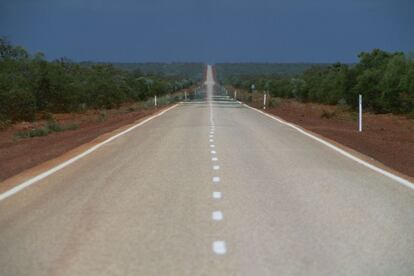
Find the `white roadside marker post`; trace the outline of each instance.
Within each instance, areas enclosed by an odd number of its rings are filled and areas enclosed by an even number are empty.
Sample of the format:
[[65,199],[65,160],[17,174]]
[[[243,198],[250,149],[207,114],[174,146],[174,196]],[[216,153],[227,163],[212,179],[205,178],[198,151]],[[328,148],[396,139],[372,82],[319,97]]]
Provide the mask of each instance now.
[[362,132],[362,96],[363,95],[359,94],[359,122],[358,131],[361,132]]
[[157,97],[155,94],[154,99],[154,106],[157,107]]
[[264,111],[266,108],[266,101],[267,93],[265,90],[264,94],[263,107]]
[[237,102],[237,90],[235,90],[234,94],[234,98]]
[[184,99],[186,102],[187,98],[187,92],[185,90],[184,95]]

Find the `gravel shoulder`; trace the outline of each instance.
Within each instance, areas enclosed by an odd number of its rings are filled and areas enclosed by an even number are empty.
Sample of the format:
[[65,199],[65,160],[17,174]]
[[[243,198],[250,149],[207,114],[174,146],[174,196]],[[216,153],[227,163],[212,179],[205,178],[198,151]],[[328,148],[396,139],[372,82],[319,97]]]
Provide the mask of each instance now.
[[364,113],[363,118],[363,133],[357,132],[357,121],[356,114],[337,107],[318,104],[306,103],[301,103],[289,100],[282,100],[275,106],[266,109],[266,112],[273,114],[285,120],[298,125],[315,133],[323,136],[370,157],[395,170],[410,177],[414,177],[414,120],[402,116],[398,116],[390,114],[378,114]]
[[117,129],[153,114],[164,108],[137,108],[132,105],[125,105],[118,109],[108,110],[91,110],[84,113],[79,113],[53,114],[54,121],[62,125],[75,124],[79,127],[74,130],[70,130],[59,132],[53,132],[46,136],[29,138],[20,138],[16,137],[16,133],[23,130],[37,128],[45,124],[45,120],[40,120],[33,123],[24,122],[12,126],[7,129],[0,132],[0,182],[4,180],[28,169],[59,156],[75,148],[91,141],[99,136]]

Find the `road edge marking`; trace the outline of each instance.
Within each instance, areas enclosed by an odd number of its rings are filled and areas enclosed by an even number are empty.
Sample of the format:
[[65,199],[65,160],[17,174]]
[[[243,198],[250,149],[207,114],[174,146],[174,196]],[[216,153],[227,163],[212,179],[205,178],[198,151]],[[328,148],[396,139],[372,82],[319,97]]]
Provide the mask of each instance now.
[[156,114],[149,117],[142,121],[111,137],[95,145],[81,153],[40,174],[27,180],[0,194],[0,201],[1,201],[15,194],[28,187],[49,176],[60,170],[77,161],[95,151],[106,144],[131,131],[138,127],[143,125],[148,122],[162,115],[171,110],[180,104],[176,104]]
[[316,141],[332,149],[350,159],[364,166],[385,176],[397,182],[402,185],[414,190],[414,183],[408,180],[382,169],[363,160],[340,148],[312,134],[298,126],[292,123],[290,123],[276,116],[262,111],[248,105],[239,101],[238,102],[242,105],[274,120],[282,124],[290,127]]

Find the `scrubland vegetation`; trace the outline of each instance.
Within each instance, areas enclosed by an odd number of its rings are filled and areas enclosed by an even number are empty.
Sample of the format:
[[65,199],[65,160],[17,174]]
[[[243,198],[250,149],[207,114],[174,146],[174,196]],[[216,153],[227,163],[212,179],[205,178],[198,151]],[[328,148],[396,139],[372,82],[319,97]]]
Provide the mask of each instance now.
[[[4,37],[0,39],[0,125],[4,126],[12,122],[25,120],[30,121],[34,120],[39,112],[61,113],[66,112],[77,112],[89,109],[100,109],[115,108],[126,102],[143,101],[155,95],[160,96],[168,94],[190,86],[202,77],[202,64],[188,64],[152,65],[136,65],[126,70],[120,68],[126,67],[121,65],[97,63],[77,63],[65,58],[52,61],[47,61],[42,53],[31,55],[22,47],[13,45]],[[187,73],[196,69],[200,68],[192,74]]]
[[[221,82],[227,85],[247,90],[251,90],[251,85],[255,84],[257,91],[267,91],[271,96],[296,99],[302,102],[313,102],[325,104],[337,104],[357,109],[358,94],[363,94],[365,110],[377,113],[384,113],[407,114],[414,119],[414,59],[401,52],[391,53],[376,49],[371,52],[363,52],[358,55],[360,61],[356,64],[350,64],[337,63],[330,65],[322,64],[313,66],[304,70],[303,65],[298,65],[295,73],[290,64],[289,70],[283,69],[282,65],[275,65],[275,71],[268,70],[264,73],[257,74],[257,65],[252,64],[250,70],[245,69],[250,65],[243,64],[243,70],[235,70],[239,75],[228,71],[229,65],[223,64],[217,64],[216,70]],[[233,68],[238,66],[232,64]]]

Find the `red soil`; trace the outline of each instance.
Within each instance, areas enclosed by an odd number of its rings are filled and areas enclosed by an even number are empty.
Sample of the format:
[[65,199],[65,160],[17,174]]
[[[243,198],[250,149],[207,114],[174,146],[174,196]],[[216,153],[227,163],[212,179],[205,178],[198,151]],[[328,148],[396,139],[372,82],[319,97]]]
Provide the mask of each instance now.
[[59,124],[64,125],[71,123],[75,123],[79,125],[79,129],[60,132],[54,132],[46,136],[30,138],[18,138],[14,135],[17,131],[35,128],[45,124],[45,121],[38,121],[35,123],[20,123],[0,132],[0,182],[25,170],[61,155],[66,152],[92,140],[103,134],[117,129],[125,125],[130,124],[139,119],[154,113],[160,110],[155,108],[149,109],[139,108],[133,110],[131,105],[126,105],[116,110],[94,110],[83,113],[69,114],[55,114],[53,117]]
[[[306,103],[307,104],[286,100],[282,100],[276,107],[268,108],[266,111],[279,117],[287,121],[291,122],[346,146],[375,159],[380,162],[393,169],[414,178],[414,120],[402,116],[398,116],[390,114],[376,114],[364,113],[363,118],[363,132],[357,132],[357,114],[347,111],[342,110],[335,106],[330,106]],[[320,117],[324,113],[334,114],[330,119]]]

